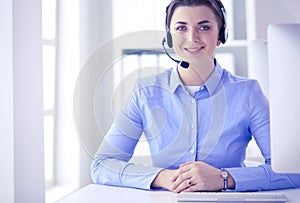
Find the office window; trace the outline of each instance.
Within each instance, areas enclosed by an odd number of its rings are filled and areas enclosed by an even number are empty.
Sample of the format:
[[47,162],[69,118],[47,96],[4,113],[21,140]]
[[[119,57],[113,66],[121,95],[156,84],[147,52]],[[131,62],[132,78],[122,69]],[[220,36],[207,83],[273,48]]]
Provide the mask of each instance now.
[[46,187],[51,186],[54,182],[54,153],[55,113],[55,98],[56,66],[56,5],[56,1],[50,0],[42,0],[42,15],[43,49],[43,77],[44,111],[44,137],[45,171],[45,175]]
[[43,10],[43,41],[44,101],[44,117],[45,163],[45,171],[46,187],[45,202],[54,202],[71,192],[79,188],[79,182],[82,178],[79,161],[79,140],[75,129],[73,115],[73,96],[76,79],[79,73],[79,54],[78,56],[79,29],[78,0],[66,0],[62,1],[50,0],[42,0]]

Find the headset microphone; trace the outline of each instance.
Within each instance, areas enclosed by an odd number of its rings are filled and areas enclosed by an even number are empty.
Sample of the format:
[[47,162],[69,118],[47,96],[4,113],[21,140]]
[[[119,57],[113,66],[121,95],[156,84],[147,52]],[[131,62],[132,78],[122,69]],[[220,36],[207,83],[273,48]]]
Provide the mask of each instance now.
[[181,61],[177,60],[170,56],[165,47],[164,44],[166,41],[165,37],[164,39],[163,37],[162,44],[163,48],[168,57],[172,60],[176,62],[176,63],[184,68],[188,68],[189,67],[189,63],[185,61]]

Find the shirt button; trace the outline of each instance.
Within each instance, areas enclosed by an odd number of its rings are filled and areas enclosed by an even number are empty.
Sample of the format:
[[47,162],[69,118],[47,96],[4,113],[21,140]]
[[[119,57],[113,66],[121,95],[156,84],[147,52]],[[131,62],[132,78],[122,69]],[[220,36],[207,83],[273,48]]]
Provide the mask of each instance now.
[[191,103],[192,101],[192,104],[195,104],[195,99],[192,99]]
[[191,154],[194,154],[195,152],[194,148],[193,150],[192,148],[190,151]]
[[204,88],[204,86],[202,86],[201,85],[200,90],[203,90]]
[[191,124],[191,128],[194,129],[195,128],[195,124]]

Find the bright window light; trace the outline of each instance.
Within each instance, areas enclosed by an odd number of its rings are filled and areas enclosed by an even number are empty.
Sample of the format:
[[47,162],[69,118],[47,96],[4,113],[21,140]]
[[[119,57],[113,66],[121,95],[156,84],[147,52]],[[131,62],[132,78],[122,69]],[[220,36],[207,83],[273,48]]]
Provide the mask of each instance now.
[[55,85],[56,77],[55,79],[56,51],[56,45],[55,41],[56,37],[56,1],[50,0],[42,0],[42,15],[43,51],[43,80],[44,120],[44,154],[45,176],[46,188],[51,187],[54,182],[54,145],[55,119],[54,115],[55,109]]

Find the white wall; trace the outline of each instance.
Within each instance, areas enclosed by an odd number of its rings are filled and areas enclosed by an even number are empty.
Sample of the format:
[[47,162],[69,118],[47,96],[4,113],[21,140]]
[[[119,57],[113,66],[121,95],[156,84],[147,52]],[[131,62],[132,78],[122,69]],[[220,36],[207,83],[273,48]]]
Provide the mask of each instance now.
[[265,40],[267,37],[267,28],[269,24],[276,23],[300,23],[300,14],[299,10],[300,6],[300,0],[247,0],[247,7],[248,14],[248,18],[252,19],[251,23],[247,23],[248,35],[249,39],[254,40]]
[[267,96],[269,95],[268,64],[267,35],[268,24],[279,23],[300,23],[300,14],[299,10],[300,6],[300,0],[247,0],[247,33],[249,42],[248,49],[248,77],[257,79],[260,83],[264,91]]
[[256,14],[257,34],[256,32],[257,39],[266,39],[267,35],[267,28],[269,24],[274,23],[300,23],[300,14],[299,10],[300,6],[300,1],[298,0],[266,0],[260,1],[262,0],[257,0],[256,7]]
[[0,202],[20,202],[24,203],[37,202],[35,203],[44,202],[44,173],[43,150],[43,113],[42,84],[41,19],[41,0],[30,0],[26,1],[18,0],[5,0],[1,1],[0,16],[1,25],[5,29],[1,29],[0,66],[0,90],[1,98],[0,107],[1,111],[0,116],[0,143],[1,169],[0,182],[1,186],[0,197]]
[[14,175],[13,171],[14,167],[13,160],[14,156],[13,151],[13,87],[13,75],[12,66],[13,62],[12,49],[12,28],[13,24],[12,19],[12,1],[0,0],[0,23],[1,27],[0,50],[0,93],[1,97],[0,102],[0,158],[1,162],[0,183],[1,190],[0,191],[0,202],[14,202]]

